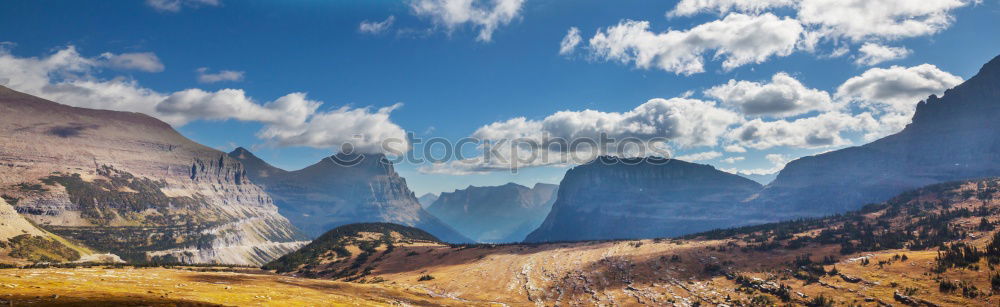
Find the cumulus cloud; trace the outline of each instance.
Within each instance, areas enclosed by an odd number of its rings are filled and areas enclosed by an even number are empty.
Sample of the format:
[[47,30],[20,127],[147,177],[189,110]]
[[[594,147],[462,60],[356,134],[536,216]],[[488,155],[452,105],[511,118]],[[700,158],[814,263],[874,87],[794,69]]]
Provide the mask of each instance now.
[[860,75],[849,79],[837,88],[835,98],[857,102],[863,106],[873,110],[879,110],[886,109],[887,111],[905,113],[912,112],[918,102],[933,94],[939,94],[963,82],[962,78],[943,71],[934,65],[926,64],[911,67],[893,66],[889,68],[871,68]]
[[720,160],[720,162],[726,163],[729,164],[733,164],[737,162],[745,160],[745,157],[739,156],[735,157],[731,157]]
[[738,145],[732,144],[724,147],[724,150],[727,152],[742,153],[746,152],[746,149]]
[[520,13],[524,0],[493,0],[489,1],[479,0],[414,0],[409,4],[415,15],[429,18],[436,24],[444,27],[450,32],[459,27],[469,25],[480,30],[476,40],[486,42],[492,41],[493,32],[499,27],[508,24],[514,20]]
[[757,14],[767,10],[775,8],[792,6],[796,1],[791,0],[681,0],[675,7],[675,8],[667,13],[667,17],[686,16],[690,16],[702,13],[717,12],[720,14],[725,14],[731,12],[740,12]]
[[706,95],[720,100],[723,104],[736,108],[743,114],[754,116],[765,116],[782,117],[798,115],[813,111],[826,111],[835,109],[837,106],[833,104],[830,95],[824,91],[808,88],[787,73],[781,72],[772,76],[770,83],[731,80],[725,84],[713,87],[705,91]]
[[803,0],[798,4],[797,19],[805,24],[814,25],[829,36],[846,38],[856,41],[871,39],[896,39],[923,36],[937,33],[949,27],[954,18],[950,15],[952,10],[968,4],[972,1],[954,0],[927,0],[921,1],[899,0]]
[[949,27],[954,18],[951,14],[953,10],[976,2],[975,0],[929,0],[921,1],[899,0],[766,0],[762,1],[740,0],[681,0],[667,16],[689,16],[701,13],[714,12],[721,14],[732,12],[740,12],[756,14],[781,8],[792,8],[796,19],[823,37],[832,38],[845,38],[858,42],[871,39],[891,40],[935,34]]
[[859,50],[860,55],[855,59],[855,64],[866,66],[873,66],[888,61],[902,59],[908,56],[912,51],[904,47],[893,47],[885,46],[875,43],[865,43]]
[[359,26],[359,32],[367,34],[381,34],[387,30],[394,24],[395,18],[392,14],[388,18],[383,21],[379,22],[374,22],[366,20],[361,22]]
[[341,144],[349,142],[362,152],[377,152],[384,151],[378,144],[389,138],[402,140],[396,148],[408,148],[406,134],[387,117],[394,107],[372,111],[367,108],[352,108],[346,107],[324,112],[317,111],[322,102],[308,100],[304,93],[292,93],[266,103],[257,102],[238,89],[225,89],[212,92],[199,89],[189,89],[171,93],[163,93],[141,86],[134,80],[123,78],[102,79],[94,76],[107,62],[106,56],[84,57],[71,45],[43,57],[19,57],[0,47],[0,80],[7,80],[6,86],[15,90],[73,106],[144,113],[158,118],[175,126],[180,126],[195,120],[233,120],[259,122],[265,125],[257,135],[267,143],[277,146],[308,146],[322,148],[335,148]]
[[573,52],[582,39],[580,34],[580,30],[576,27],[571,27],[565,36],[560,43],[560,47],[559,52],[560,55],[567,55],[573,53]]
[[476,130],[471,137],[496,145],[492,149],[503,156],[479,157],[426,166],[420,171],[428,173],[465,173],[515,169],[529,166],[562,165],[585,162],[601,154],[610,154],[626,156],[644,156],[649,155],[670,156],[669,144],[683,147],[714,146],[732,125],[739,123],[742,119],[735,112],[717,107],[715,102],[684,98],[658,99],[648,101],[627,112],[606,112],[591,110],[557,112],[540,120],[532,120],[520,117],[488,124]]
[[699,25],[687,30],[671,30],[661,33],[652,32],[648,21],[627,20],[608,28],[599,30],[596,35],[589,40],[590,47],[596,57],[606,60],[633,64],[638,68],[647,69],[654,68],[685,75],[704,72],[703,53],[713,51],[713,58],[723,59],[722,66],[726,70],[752,63],[760,63],[774,56],[787,56],[793,52],[803,33],[803,28],[799,22],[790,18],[781,18],[769,13],[760,15],[729,14],[723,19]]
[[307,146],[317,148],[340,148],[343,144],[348,143],[361,152],[385,152],[399,155],[409,150],[409,144],[404,130],[390,120],[390,113],[403,104],[396,104],[389,107],[380,108],[374,111],[369,108],[354,108],[344,107],[326,112],[314,113],[308,122],[300,125],[272,125],[268,126],[256,135],[261,138],[279,146]]
[[148,72],[162,72],[165,66],[161,63],[159,58],[152,52],[144,52],[142,53],[126,53],[120,54],[104,53],[100,56],[108,63],[106,65],[112,68],[126,70],[136,70]]
[[708,151],[706,152],[702,152],[683,155],[676,157],[676,159],[684,161],[693,162],[697,161],[712,160],[721,157],[722,153],[715,151]]
[[243,80],[245,72],[241,71],[224,70],[214,73],[210,73],[208,67],[202,67],[195,70],[198,76],[197,78],[200,83],[214,83],[218,82],[231,81],[235,82]]
[[180,12],[185,7],[197,8],[203,6],[217,6],[221,5],[221,0],[146,0],[146,4],[158,11],[173,13]]
[[804,148],[815,148],[833,146],[840,146],[852,143],[840,133],[851,131],[867,131],[878,127],[878,123],[869,112],[853,115],[837,112],[827,112],[816,116],[791,120],[764,121],[760,119],[751,120],[729,132],[728,137],[742,146],[758,149],[764,149],[781,146]]

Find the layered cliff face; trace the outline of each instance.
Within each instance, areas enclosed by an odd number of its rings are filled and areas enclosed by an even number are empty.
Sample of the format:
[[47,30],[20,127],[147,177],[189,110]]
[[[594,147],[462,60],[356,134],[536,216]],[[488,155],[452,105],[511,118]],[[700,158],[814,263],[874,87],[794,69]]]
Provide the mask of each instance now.
[[865,204],[881,202],[903,191],[939,182],[996,176],[1000,176],[1000,56],[984,66],[978,74],[955,88],[946,91],[943,97],[932,96],[918,105],[911,124],[898,133],[865,145],[802,158],[789,163],[772,183],[767,186],[752,203],[762,210],[776,213],[774,220],[839,213],[859,208]]
[[512,183],[501,186],[479,187],[471,186],[465,189],[443,194],[428,208],[429,212],[468,237],[479,242],[501,243],[506,242],[521,242],[527,234],[538,227],[548,214],[555,199],[556,185],[540,183],[531,188]]
[[199,263],[262,264],[302,245],[306,237],[278,213],[269,196],[258,186],[249,181],[241,164],[223,153],[196,143],[182,136],[165,123],[142,114],[70,107],[0,87],[0,191],[19,213],[46,230],[84,244],[97,251],[114,253],[130,261],[178,261]]
[[568,241],[668,237],[717,228],[735,226],[753,222],[755,212],[749,212],[741,203],[760,189],[761,185],[751,180],[717,170],[711,166],[656,158],[644,158],[624,159],[612,157],[600,157],[592,162],[569,169],[559,186],[557,199],[542,225],[526,237],[525,242]]
[[255,156],[244,148],[239,148],[230,153],[231,157],[243,161],[248,168],[246,174],[255,182],[261,184],[274,199],[279,211],[295,225],[312,237],[316,237],[335,227],[347,224],[366,222],[386,222],[421,228],[448,242],[467,242],[471,241],[423,209],[407,186],[406,181],[394,171],[393,164],[380,154],[361,155],[337,155],[325,158],[318,163],[296,171],[284,171],[270,165]]

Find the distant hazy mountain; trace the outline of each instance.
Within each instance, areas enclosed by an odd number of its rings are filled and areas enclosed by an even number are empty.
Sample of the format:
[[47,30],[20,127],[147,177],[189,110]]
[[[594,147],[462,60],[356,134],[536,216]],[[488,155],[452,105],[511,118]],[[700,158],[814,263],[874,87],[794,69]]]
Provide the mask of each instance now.
[[842,212],[859,208],[864,204],[884,201],[901,192],[934,183],[983,177],[1000,176],[1000,56],[985,65],[978,74],[960,85],[945,92],[943,97],[932,96],[918,105],[911,124],[900,132],[862,146],[843,149],[792,161],[781,171],[776,179],[763,190],[754,202],[758,207],[778,214],[773,220],[785,219],[800,216],[815,216]]
[[301,246],[307,238],[278,213],[270,198],[263,190],[246,179],[242,165],[222,152],[196,143],[182,136],[164,122],[143,114],[70,107],[0,87],[0,195],[20,214],[43,229],[102,253],[111,252],[131,261],[157,260],[203,263],[262,264]]
[[[285,171],[270,165],[241,147],[230,153],[231,157],[244,162],[247,168],[246,174],[252,181],[261,185],[273,198],[281,214],[312,237],[316,237],[335,227],[347,224],[367,222],[386,222],[421,228],[448,242],[472,242],[423,209],[415,196],[408,188],[405,180],[396,173],[392,164],[381,153],[362,156],[349,156],[340,154],[325,158],[317,163],[297,171]],[[361,160],[358,164],[349,166],[336,161],[350,161]]]
[[547,217],[540,227],[527,236],[525,242],[564,241],[667,237],[753,222],[742,215],[749,214],[740,203],[760,189],[761,185],[749,179],[717,170],[711,166],[658,158],[632,159],[623,159],[612,157],[600,157],[592,162],[568,170],[560,185],[557,199]]
[[501,186],[477,187],[473,186],[450,193],[443,193],[427,210],[465,235],[479,242],[520,242],[530,232],[540,225],[550,210],[553,203],[558,185],[539,183],[531,188],[512,183]]
[[425,209],[435,202],[439,197],[439,195],[432,193],[425,193],[425,194],[419,197],[418,201],[421,205]]

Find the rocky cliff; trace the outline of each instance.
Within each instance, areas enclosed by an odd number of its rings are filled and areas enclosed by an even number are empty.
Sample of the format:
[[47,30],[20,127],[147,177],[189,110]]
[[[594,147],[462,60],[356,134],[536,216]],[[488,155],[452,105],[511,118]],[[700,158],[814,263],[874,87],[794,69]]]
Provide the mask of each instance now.
[[472,241],[424,210],[408,187],[405,180],[395,172],[393,164],[380,154],[360,155],[337,155],[325,158],[317,163],[297,171],[287,171],[271,166],[243,148],[239,148],[230,153],[231,157],[243,161],[248,168],[246,174],[255,182],[261,184],[274,199],[282,215],[288,217],[291,222],[311,236],[316,237],[335,227],[347,224],[367,222],[387,222],[420,228],[448,242],[468,242]]
[[8,202],[12,202],[17,212],[48,231],[83,244],[97,251],[114,253],[130,261],[176,261],[199,263],[262,264],[305,244],[307,238],[278,213],[269,196],[258,186],[249,181],[242,164],[223,153],[196,143],[182,136],[164,122],[142,114],[70,107],[0,87],[0,192]]
[[764,211],[775,213],[773,221],[803,216],[816,216],[843,212],[859,208],[865,204],[881,202],[903,191],[939,182],[995,176],[1000,176],[1000,83],[1000,56],[982,67],[978,74],[957,87],[946,91],[942,97],[932,96],[918,105],[912,121],[903,131],[865,145],[802,158],[789,163],[752,203]]
[[542,225],[526,237],[525,242],[568,241],[668,237],[723,227],[727,227],[753,222],[746,216],[752,213],[743,208],[741,202],[760,189],[761,185],[751,180],[717,170],[711,166],[657,158],[633,158],[625,159],[606,156],[568,170],[559,186],[557,199]]
[[463,234],[478,242],[500,243],[505,242],[521,242],[527,234],[538,227],[548,214],[555,199],[556,185],[539,183],[531,188],[512,183],[500,186],[478,187],[473,186],[449,193],[444,193],[429,207],[428,211]]
[[418,196],[418,201],[421,205],[422,207],[426,208],[428,207],[436,201],[439,197],[439,195],[432,193],[425,193],[425,194],[419,197]]

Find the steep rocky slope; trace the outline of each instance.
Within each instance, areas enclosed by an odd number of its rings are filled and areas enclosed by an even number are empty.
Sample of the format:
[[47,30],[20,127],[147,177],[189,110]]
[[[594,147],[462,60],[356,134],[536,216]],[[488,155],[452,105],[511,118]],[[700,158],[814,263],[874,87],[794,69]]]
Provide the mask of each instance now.
[[[406,181],[395,172],[392,163],[379,154],[349,156],[340,154],[325,158],[317,163],[297,171],[286,171],[273,167],[243,148],[238,148],[228,155],[243,162],[247,167],[247,176],[256,183],[261,184],[274,199],[279,211],[295,225],[311,236],[316,237],[340,225],[367,222],[390,222],[420,228],[448,242],[467,242],[471,241],[423,209],[407,186]],[[359,161],[356,165],[344,161]]]
[[17,212],[48,231],[83,244],[100,252],[110,252],[132,261],[177,261],[201,263],[261,264],[305,244],[306,237],[278,213],[269,196],[259,187],[249,181],[241,164],[223,153],[196,143],[182,136],[165,123],[142,114],[70,107],[0,87],[0,192],[8,202],[13,202]]
[[1000,56],[982,67],[978,74],[957,87],[946,91],[943,97],[932,96],[918,105],[912,121],[903,131],[868,144],[799,159],[791,162],[780,172],[777,178],[762,191],[753,204],[764,210],[779,213],[773,220],[837,213],[859,208],[863,204],[883,201],[903,191],[938,182],[1000,175],[1000,69]]
[[500,186],[477,187],[473,186],[449,193],[442,193],[436,202],[428,207],[428,211],[463,234],[478,242],[490,242],[497,243],[522,241],[526,235],[538,227],[548,214],[555,199],[555,192],[559,189],[557,185],[539,183],[531,188],[512,183]]
[[[1000,302],[1000,278],[992,268],[1000,264],[1000,178],[934,185],[902,194],[889,201],[842,215],[713,231],[676,239],[504,245],[447,245],[430,242],[394,242],[391,249],[382,244],[367,258],[357,253],[327,259],[314,266],[305,265],[285,274],[347,280],[423,290],[436,297],[448,297],[472,303],[489,302],[514,306],[714,306],[722,304],[736,306],[993,306]],[[364,274],[339,274],[356,263]]]
[[751,180],[717,170],[710,166],[657,158],[633,158],[625,159],[603,156],[589,163],[569,169],[560,184],[557,199],[547,217],[540,227],[527,236],[525,242],[567,241],[666,237],[753,222],[744,216],[751,213],[743,208],[740,202],[759,190],[761,185]]

